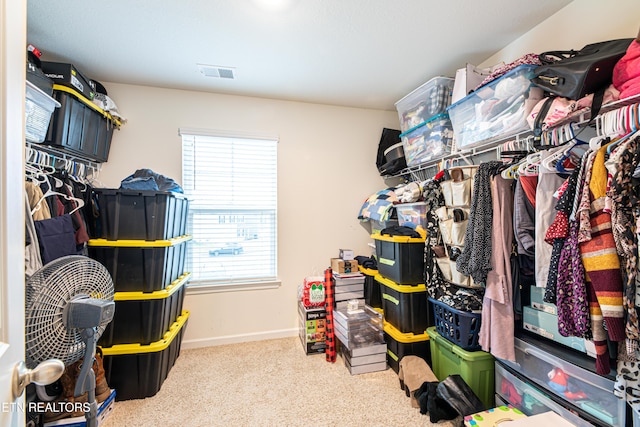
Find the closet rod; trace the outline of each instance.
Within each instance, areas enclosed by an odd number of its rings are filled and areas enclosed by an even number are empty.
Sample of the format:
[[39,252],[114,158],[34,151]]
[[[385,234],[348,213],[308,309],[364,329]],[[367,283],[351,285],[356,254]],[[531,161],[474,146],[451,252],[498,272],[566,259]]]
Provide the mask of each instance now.
[[38,144],[33,144],[27,141],[26,148],[30,149],[51,155],[57,160],[64,161],[70,161],[83,164],[87,167],[92,169],[95,171],[99,171],[101,168],[101,163],[95,162],[77,155],[74,155],[55,148],[50,146]]

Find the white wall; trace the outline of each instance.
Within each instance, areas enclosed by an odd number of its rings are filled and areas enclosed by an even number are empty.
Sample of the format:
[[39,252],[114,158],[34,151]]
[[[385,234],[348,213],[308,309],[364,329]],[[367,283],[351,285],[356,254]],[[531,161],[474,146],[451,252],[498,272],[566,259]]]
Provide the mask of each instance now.
[[277,289],[187,295],[183,306],[192,312],[185,336],[185,347],[207,345],[297,334],[297,288],[305,276],[322,273],[329,264],[329,259],[338,255],[338,248],[350,248],[360,255],[371,255],[371,250],[367,244],[372,241],[357,219],[358,212],[365,198],[385,186],[374,165],[382,127],[399,128],[398,117],[396,111],[379,111],[206,93],[107,83],[105,87],[129,122],[114,134],[109,160],[104,166],[99,178],[107,187],[118,187],[120,180],[140,168],[147,168],[181,181],[181,142],[177,128],[184,127],[279,135],[278,157],[279,239],[279,276],[283,285]]
[[636,38],[640,25],[640,0],[575,0],[540,24],[479,65],[484,67],[503,62],[508,63],[527,53],[539,53],[551,50],[577,50],[588,44],[601,41],[623,38]]

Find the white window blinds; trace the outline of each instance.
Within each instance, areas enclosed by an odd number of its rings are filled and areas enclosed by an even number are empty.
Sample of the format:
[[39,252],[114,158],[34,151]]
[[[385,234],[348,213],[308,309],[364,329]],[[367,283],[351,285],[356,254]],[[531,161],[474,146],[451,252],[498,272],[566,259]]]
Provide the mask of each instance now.
[[183,190],[190,200],[188,231],[193,237],[187,254],[186,267],[192,274],[191,285],[240,284],[275,281],[277,276],[277,139],[266,139],[212,136],[181,130],[182,142]]

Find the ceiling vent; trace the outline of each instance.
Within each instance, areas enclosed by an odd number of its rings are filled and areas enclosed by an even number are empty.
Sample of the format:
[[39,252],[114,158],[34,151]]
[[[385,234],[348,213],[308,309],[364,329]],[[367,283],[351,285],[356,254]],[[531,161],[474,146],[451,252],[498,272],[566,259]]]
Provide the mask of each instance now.
[[224,67],[209,65],[197,64],[200,73],[206,77],[211,77],[227,79],[235,79],[235,68],[231,67]]

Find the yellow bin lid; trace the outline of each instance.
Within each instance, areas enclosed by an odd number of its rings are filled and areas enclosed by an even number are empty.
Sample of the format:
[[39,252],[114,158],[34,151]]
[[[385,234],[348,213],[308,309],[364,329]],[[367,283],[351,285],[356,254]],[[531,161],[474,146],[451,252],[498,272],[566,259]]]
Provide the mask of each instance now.
[[425,284],[407,285],[398,284],[387,278],[377,273],[373,279],[379,282],[385,286],[398,292],[405,293],[426,292],[426,288]]
[[98,247],[166,247],[175,246],[184,242],[192,240],[192,235],[185,235],[166,240],[156,240],[152,241],[138,240],[109,240],[101,238],[99,239],[90,239],[87,246]]
[[385,321],[383,328],[384,332],[391,336],[395,341],[403,343],[412,343],[428,341],[430,339],[429,336],[426,332],[422,334],[404,333],[401,332],[392,325]]
[[378,272],[378,270],[371,269],[363,267],[360,265],[358,265],[358,268],[360,272],[368,276],[375,276]]
[[103,355],[106,356],[127,355],[145,353],[153,353],[165,350],[173,341],[186,323],[190,313],[188,310],[184,310],[176,321],[164,335],[162,339],[147,345],[143,345],[138,343],[128,344],[122,344],[114,345],[110,347],[102,348]]
[[180,289],[191,277],[191,272],[186,272],[164,289],[152,292],[114,292],[114,301],[128,301],[149,300],[164,299],[169,297]]
[[392,236],[390,235],[384,235],[375,233],[377,234],[371,234],[371,238],[375,240],[391,242],[398,243],[424,243],[426,239],[426,234],[418,238],[409,236],[397,235]]
[[113,116],[99,107],[93,102],[88,99],[82,94],[69,87],[57,84],[53,84],[52,89],[58,91],[66,92],[74,96],[84,104],[94,110],[100,114],[104,117],[109,119],[114,122],[117,127],[121,127],[121,123],[120,119]]

